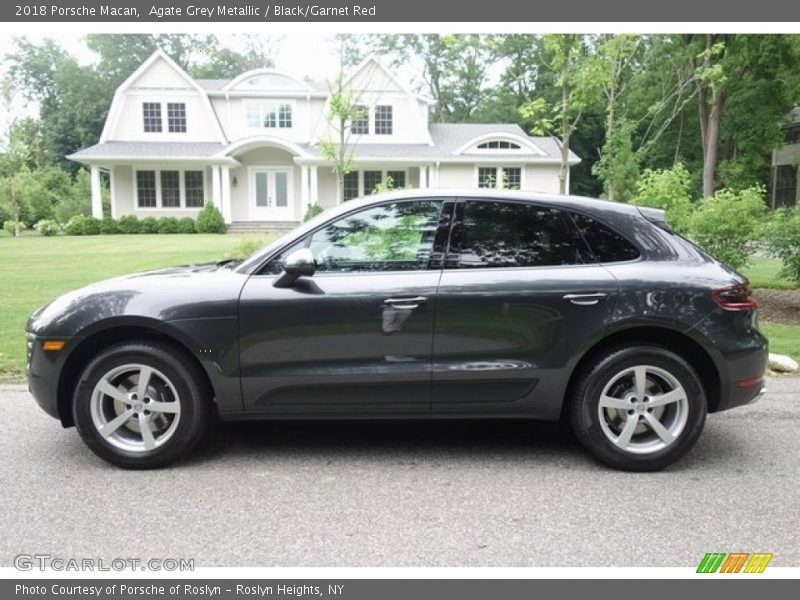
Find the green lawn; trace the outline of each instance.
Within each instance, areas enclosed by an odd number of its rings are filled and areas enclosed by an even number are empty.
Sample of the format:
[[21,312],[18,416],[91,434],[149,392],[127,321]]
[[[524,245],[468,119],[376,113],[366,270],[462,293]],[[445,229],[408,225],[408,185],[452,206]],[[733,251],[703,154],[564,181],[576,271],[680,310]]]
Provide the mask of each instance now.
[[760,329],[769,340],[770,344],[770,352],[792,356],[796,360],[800,360],[800,326],[796,325],[785,325],[765,322],[761,321],[759,327]]
[[33,310],[65,292],[99,280],[128,273],[161,267],[219,260],[236,254],[239,247],[254,238],[232,235],[123,235],[79,237],[63,236],[52,237],[26,236],[16,239],[6,236],[0,237],[0,379],[11,380],[23,377],[25,343],[24,328],[27,317]]
[[790,289],[798,287],[790,281],[777,275],[781,266],[781,262],[777,259],[765,257],[753,256],[748,267],[742,269],[743,274],[750,280],[751,287],[756,288]]

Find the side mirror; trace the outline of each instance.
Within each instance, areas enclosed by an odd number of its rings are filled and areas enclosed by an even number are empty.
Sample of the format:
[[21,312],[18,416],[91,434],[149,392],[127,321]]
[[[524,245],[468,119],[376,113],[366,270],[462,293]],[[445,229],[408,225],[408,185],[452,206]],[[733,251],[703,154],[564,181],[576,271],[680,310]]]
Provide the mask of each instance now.
[[301,248],[288,255],[284,261],[282,273],[274,280],[273,286],[281,288],[290,287],[299,277],[310,277],[314,275],[316,268],[316,261],[310,249],[306,248]]

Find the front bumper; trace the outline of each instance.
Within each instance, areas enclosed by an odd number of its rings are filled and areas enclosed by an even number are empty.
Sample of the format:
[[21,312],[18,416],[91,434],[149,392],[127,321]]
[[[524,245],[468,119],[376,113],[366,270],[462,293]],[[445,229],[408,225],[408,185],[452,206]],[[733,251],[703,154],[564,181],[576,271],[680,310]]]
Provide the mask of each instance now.
[[29,390],[37,403],[48,415],[61,420],[58,405],[58,381],[62,365],[64,352],[45,352],[42,346],[42,340],[33,334],[28,332],[27,343],[27,353],[26,370]]

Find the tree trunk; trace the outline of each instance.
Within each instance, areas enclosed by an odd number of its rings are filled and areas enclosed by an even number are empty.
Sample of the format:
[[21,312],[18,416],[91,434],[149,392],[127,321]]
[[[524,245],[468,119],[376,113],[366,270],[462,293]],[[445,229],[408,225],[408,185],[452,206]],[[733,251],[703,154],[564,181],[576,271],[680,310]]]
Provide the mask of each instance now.
[[561,149],[561,161],[559,173],[559,192],[562,196],[567,194],[567,178],[569,167],[569,158],[571,127],[569,116],[569,100],[570,94],[569,71],[569,59],[571,51],[571,44],[564,44],[564,64],[562,70],[562,98],[561,115],[562,119],[561,128],[562,137],[560,151]]
[[713,103],[708,115],[707,125],[705,129],[706,133],[704,145],[703,160],[703,197],[706,198],[713,196],[716,186],[716,171],[720,130],[720,125],[722,109],[724,101],[724,97],[721,92],[717,92],[714,96]]

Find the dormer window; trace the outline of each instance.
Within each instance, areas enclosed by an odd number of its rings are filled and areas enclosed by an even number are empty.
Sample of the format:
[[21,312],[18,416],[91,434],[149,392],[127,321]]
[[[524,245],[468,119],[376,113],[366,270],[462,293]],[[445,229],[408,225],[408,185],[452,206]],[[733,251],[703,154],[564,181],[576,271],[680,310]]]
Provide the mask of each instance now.
[[477,146],[478,149],[485,150],[497,150],[501,149],[520,150],[521,146],[518,144],[509,141],[503,140],[491,140],[482,143]]
[[375,124],[374,131],[375,135],[391,135],[393,132],[393,107],[390,105],[376,105],[374,112],[374,120]]
[[185,133],[187,130],[187,125],[186,104],[182,102],[170,102],[166,103],[166,124],[164,118],[165,114],[162,108],[162,103],[158,102],[142,102],[143,125],[144,133],[160,133],[166,130],[171,133]]
[[369,111],[367,106],[361,105],[355,105],[353,108],[354,117],[351,124],[351,133],[355,135],[365,135],[369,134]]
[[187,128],[186,109],[185,103],[167,103],[168,131],[172,133],[185,133]]
[[293,113],[292,104],[287,102],[249,102],[247,105],[247,123],[249,128],[290,128],[293,126],[292,111]]
[[146,102],[142,104],[143,110],[143,120],[144,132],[148,133],[153,132],[162,132],[162,124],[161,107],[160,103]]

